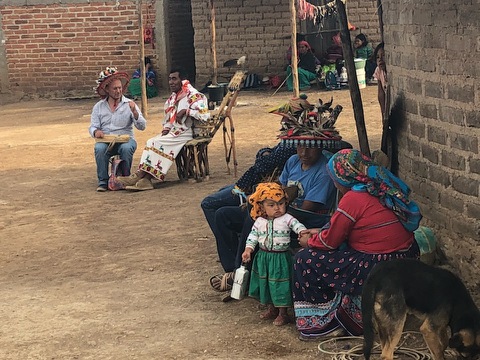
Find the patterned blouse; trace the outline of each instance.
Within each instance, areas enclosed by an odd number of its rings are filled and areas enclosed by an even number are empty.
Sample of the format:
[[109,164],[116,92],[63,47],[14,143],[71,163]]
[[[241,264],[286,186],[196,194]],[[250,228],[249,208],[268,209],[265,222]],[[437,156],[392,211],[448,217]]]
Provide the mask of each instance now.
[[293,231],[297,234],[301,231],[307,228],[295,218],[288,213],[280,217],[270,220],[261,217],[257,218],[247,239],[246,247],[253,249],[255,249],[257,243],[262,250],[274,252],[282,252],[287,251],[290,243],[290,232]]

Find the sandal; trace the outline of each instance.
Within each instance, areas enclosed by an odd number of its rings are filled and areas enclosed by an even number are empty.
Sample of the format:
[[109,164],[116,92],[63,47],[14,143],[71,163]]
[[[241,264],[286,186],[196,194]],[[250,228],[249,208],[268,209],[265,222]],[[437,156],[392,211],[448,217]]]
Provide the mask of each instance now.
[[232,288],[234,277],[234,272],[231,272],[223,274],[218,274],[211,277],[209,281],[212,288],[216,291],[221,292],[230,291]]
[[280,316],[279,313],[278,309],[271,307],[269,307],[268,310],[260,314],[260,318],[265,320],[274,319],[275,319]]
[[273,322],[273,325],[278,326],[282,326],[288,324],[290,321],[290,319],[288,315],[278,315]]

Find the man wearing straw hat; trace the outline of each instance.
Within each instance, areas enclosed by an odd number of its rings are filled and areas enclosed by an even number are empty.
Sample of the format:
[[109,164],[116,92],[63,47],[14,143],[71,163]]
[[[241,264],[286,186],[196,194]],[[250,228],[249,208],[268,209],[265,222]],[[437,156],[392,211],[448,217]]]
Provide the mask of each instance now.
[[91,123],[89,129],[90,135],[94,138],[101,139],[108,135],[125,135],[130,136],[126,142],[96,142],[94,150],[97,169],[98,184],[97,192],[104,192],[108,190],[108,168],[110,156],[119,155],[126,164],[125,168],[130,172],[133,155],[138,145],[134,139],[133,126],[139,130],[144,130],[146,127],[146,120],[143,116],[138,106],[130,99],[126,98],[123,94],[127,88],[129,80],[128,74],[122,72],[118,72],[116,67],[108,67],[100,73],[97,81],[97,85],[94,89],[102,99],[94,105],[91,115]]

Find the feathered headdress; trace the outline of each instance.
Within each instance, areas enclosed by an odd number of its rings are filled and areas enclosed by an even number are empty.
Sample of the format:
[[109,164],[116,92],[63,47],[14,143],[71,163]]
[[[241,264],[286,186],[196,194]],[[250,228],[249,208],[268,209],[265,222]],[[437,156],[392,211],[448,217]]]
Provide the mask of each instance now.
[[318,147],[332,149],[339,149],[341,146],[340,142],[341,138],[334,125],[343,108],[340,104],[332,108],[333,96],[329,102],[325,103],[320,99],[316,105],[310,104],[307,100],[307,96],[303,94],[298,98],[293,98],[287,103],[270,110],[271,112],[282,116],[280,133],[278,137],[282,140],[283,144],[287,146],[297,146]]

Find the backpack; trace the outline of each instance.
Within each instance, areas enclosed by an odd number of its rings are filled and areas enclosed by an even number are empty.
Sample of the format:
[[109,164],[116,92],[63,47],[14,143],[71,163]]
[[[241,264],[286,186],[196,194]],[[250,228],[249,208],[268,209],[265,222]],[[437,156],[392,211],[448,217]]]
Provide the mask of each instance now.
[[259,76],[256,74],[248,74],[245,79],[245,80],[243,84],[243,89],[254,88],[258,88],[261,84],[261,82]]
[[340,84],[338,84],[336,78],[335,74],[331,71],[327,71],[325,77],[325,86],[327,90],[335,90],[340,88]]
[[114,157],[110,160],[111,164],[111,173],[109,174],[108,187],[109,190],[114,191],[125,189],[125,186],[121,183],[116,180],[118,176],[129,176],[129,170],[126,166],[126,162],[122,159]]

